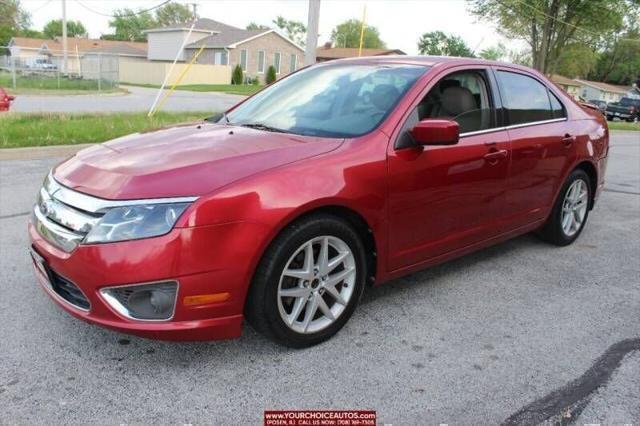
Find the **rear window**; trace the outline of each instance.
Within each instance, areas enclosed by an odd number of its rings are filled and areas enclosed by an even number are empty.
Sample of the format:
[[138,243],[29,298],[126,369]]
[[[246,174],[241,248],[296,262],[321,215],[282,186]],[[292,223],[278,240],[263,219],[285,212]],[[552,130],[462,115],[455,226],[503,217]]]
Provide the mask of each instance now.
[[510,125],[532,123],[557,118],[562,118],[566,116],[564,108],[558,98],[554,94],[549,91],[547,87],[535,79],[526,75],[505,71],[498,71],[498,75],[503,103],[507,110]]
[[640,104],[640,99],[636,99],[623,97],[620,101],[620,105],[625,106],[639,106]]

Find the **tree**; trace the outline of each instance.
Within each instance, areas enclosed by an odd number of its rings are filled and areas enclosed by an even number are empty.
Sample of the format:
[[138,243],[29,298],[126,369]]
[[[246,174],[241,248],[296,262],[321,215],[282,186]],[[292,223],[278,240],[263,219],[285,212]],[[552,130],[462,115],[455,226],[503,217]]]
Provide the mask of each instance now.
[[175,25],[188,22],[198,18],[194,16],[192,10],[186,5],[171,2],[157,9],[155,13],[155,25],[158,27],[162,27]]
[[250,22],[246,27],[247,30],[268,30],[269,28],[270,27],[260,24],[258,24],[254,22]]
[[432,32],[424,33],[420,38],[418,42],[418,49],[420,54],[424,55],[449,56],[474,57],[473,52],[459,36],[448,35],[441,31],[434,31]]
[[114,19],[109,22],[109,26],[115,29],[114,35],[107,35],[105,39],[134,41],[146,41],[146,36],[143,31],[155,27],[155,22],[151,14],[147,12],[137,13],[130,9],[126,8],[122,9],[116,10],[114,14]]
[[636,30],[631,30],[616,40],[600,54],[589,78],[614,84],[627,85],[633,84],[640,76],[640,31]]
[[288,20],[281,16],[277,16],[277,18],[272,21],[274,25],[286,33],[287,37],[296,43],[300,45],[304,45],[307,31],[306,27],[303,23],[298,21]]
[[[24,10],[22,8],[19,0],[2,0],[0,3],[0,46],[5,46],[8,44],[12,37],[20,35],[24,31],[28,31],[30,24],[30,15]],[[5,54],[5,49],[0,47],[0,54]]]
[[498,43],[497,45],[486,48],[480,51],[479,56],[484,59],[498,61],[504,58],[507,54],[507,49],[502,43]]
[[495,23],[500,33],[508,38],[524,39],[530,47],[533,67],[545,73],[552,73],[556,68],[563,49],[570,43],[583,43],[595,48],[608,34],[621,28],[625,14],[631,13],[632,7],[637,7],[638,0],[623,0],[619,1],[601,0],[472,0],[471,12],[481,19]]
[[272,65],[268,67],[267,72],[265,78],[265,83],[268,85],[276,81],[277,77],[276,76],[276,71],[275,67]]
[[557,64],[554,71],[555,73],[572,78],[586,78],[592,72],[596,65],[599,56],[597,52],[587,45],[578,43],[573,43],[566,46],[561,53],[557,60]]
[[232,84],[239,85],[244,83],[244,74],[242,69],[240,65],[238,63],[234,68],[232,74]]
[[[57,19],[55,20],[51,20],[44,26],[43,30],[43,34],[45,38],[52,39],[63,35],[62,26],[62,19]],[[87,37],[87,31],[83,24],[79,21],[67,21],[67,35],[70,37]]]
[[[336,47],[358,48],[360,44],[362,21],[355,19],[351,19],[336,26],[331,33],[331,40]],[[386,46],[380,37],[379,30],[373,26],[365,26],[363,42],[363,48],[385,48]]]

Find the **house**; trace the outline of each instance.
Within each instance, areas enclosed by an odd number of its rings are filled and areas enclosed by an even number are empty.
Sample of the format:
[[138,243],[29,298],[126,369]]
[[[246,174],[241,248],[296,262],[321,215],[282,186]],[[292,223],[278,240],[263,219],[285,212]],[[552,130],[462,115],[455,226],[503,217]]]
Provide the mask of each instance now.
[[581,97],[587,100],[601,100],[607,102],[616,102],[620,100],[620,98],[626,96],[628,89],[622,87],[600,82],[589,81],[587,80],[575,79],[581,84],[580,93]]
[[[142,59],[146,59],[147,53],[147,43],[141,42],[119,41],[83,38],[68,37],[67,42],[67,72],[74,74],[81,73],[83,59],[89,55],[94,55],[94,62],[98,56],[109,56],[116,60],[124,57]],[[34,58],[46,58],[60,70],[63,70],[63,45],[61,36],[53,39],[28,38],[24,37],[14,37],[9,41],[8,46],[11,56],[15,58],[17,68],[25,67],[31,64]]]
[[323,46],[316,49],[316,62],[323,62],[331,60],[362,56],[373,56],[396,55],[406,55],[406,53],[398,49],[383,49],[363,48],[360,56],[359,48],[347,48],[333,47],[329,42]]
[[[173,61],[177,55],[178,61],[189,62],[199,50],[203,49],[197,60],[197,64],[218,65],[234,67],[239,64],[247,77],[258,78],[266,73],[269,66],[274,65],[277,76],[283,76],[298,69],[304,59],[304,49],[275,29],[257,30],[246,30],[209,19],[201,18],[196,21],[190,36],[189,31],[193,22],[167,27],[146,30],[149,45],[147,57],[149,61]],[[182,47],[187,36],[186,44]]]
[[577,101],[581,95],[581,83],[573,79],[568,78],[560,75],[552,75],[550,79]]

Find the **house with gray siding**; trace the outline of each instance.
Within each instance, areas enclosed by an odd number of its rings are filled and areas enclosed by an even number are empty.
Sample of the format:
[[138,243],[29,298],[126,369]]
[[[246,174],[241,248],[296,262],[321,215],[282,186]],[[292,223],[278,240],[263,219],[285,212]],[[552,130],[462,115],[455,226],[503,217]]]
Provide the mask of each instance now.
[[188,34],[193,22],[172,26],[147,30],[148,46],[148,61],[173,61],[177,55],[178,61],[189,62],[202,49],[196,64],[227,65],[234,67],[239,64],[247,77],[258,78],[263,81],[268,67],[274,65],[278,79],[301,67],[304,56],[304,49],[275,29],[257,30],[248,30],[235,27],[209,19],[201,18],[196,21],[193,30]]

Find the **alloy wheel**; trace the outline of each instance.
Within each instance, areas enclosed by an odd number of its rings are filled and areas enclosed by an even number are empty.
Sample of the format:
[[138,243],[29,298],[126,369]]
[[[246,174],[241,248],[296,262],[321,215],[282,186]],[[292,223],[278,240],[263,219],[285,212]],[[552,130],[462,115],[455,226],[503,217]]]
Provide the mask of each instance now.
[[307,334],[317,332],[333,324],[345,310],[354,294],[355,282],[357,274],[355,258],[349,246],[342,240],[334,236],[324,236],[314,237],[300,246],[288,260],[281,275],[278,290],[278,308],[281,318],[290,329],[298,333]]
[[588,206],[588,186],[586,182],[580,178],[574,181],[566,192],[562,208],[561,226],[564,233],[569,237],[570,237],[580,230],[585,218]]

